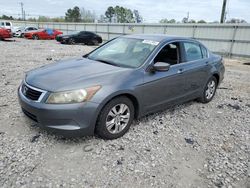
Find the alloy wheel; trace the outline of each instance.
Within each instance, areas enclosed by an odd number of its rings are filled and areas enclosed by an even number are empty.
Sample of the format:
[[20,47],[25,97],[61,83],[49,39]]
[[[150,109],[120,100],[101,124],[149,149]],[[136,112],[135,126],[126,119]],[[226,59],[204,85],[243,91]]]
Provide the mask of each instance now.
[[212,81],[208,82],[206,91],[205,92],[205,96],[207,100],[211,99],[213,96],[215,92],[216,86],[216,84],[214,80],[210,80]]
[[127,126],[130,119],[130,111],[129,107],[125,104],[118,104],[111,108],[111,109],[108,114],[106,118],[106,127],[108,131],[112,134],[117,134],[124,130],[126,126]]

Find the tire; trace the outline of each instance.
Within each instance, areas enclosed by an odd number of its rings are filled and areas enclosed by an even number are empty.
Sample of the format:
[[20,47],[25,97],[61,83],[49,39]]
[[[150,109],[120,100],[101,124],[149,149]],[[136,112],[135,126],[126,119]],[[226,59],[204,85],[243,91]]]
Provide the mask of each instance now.
[[72,38],[71,37],[68,41],[68,44],[74,45],[75,44],[75,40]]
[[24,38],[24,34],[22,33],[20,36],[20,38]]
[[216,92],[217,87],[218,83],[217,79],[213,76],[207,81],[207,82],[203,90],[202,95],[198,100],[202,103],[206,103],[210,102],[213,98]]
[[96,126],[96,132],[101,138],[106,139],[115,139],[120,137],[124,135],[129,129],[134,118],[134,106],[131,100],[124,96],[122,96],[113,99],[104,106],[99,115],[98,120]]
[[39,36],[38,35],[34,35],[32,36],[33,40],[39,40]]
[[93,45],[97,46],[99,43],[95,38],[92,42],[92,46]]

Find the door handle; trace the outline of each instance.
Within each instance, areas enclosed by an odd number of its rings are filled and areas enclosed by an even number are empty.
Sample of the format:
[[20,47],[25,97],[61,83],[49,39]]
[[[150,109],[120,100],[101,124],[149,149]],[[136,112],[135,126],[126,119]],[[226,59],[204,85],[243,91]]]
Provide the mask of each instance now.
[[180,69],[176,72],[179,74],[182,74],[184,70],[185,69]]

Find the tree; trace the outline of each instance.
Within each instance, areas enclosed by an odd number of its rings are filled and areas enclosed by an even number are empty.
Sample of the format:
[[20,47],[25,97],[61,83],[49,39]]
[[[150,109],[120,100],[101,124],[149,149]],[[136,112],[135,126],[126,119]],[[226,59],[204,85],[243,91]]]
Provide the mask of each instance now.
[[182,23],[188,23],[188,19],[189,18],[185,17],[182,19]]
[[0,15],[0,19],[9,20],[13,20],[15,19],[11,16],[3,15],[1,17]]
[[193,19],[192,19],[187,22],[189,23],[195,23],[197,22]]
[[137,23],[141,23],[143,20],[142,16],[140,15],[138,10],[134,10],[133,12],[134,14],[136,24]]
[[[105,13],[105,15],[108,19],[110,23],[111,22],[113,21],[113,22],[124,23],[130,23],[135,22],[133,12],[132,13],[131,9],[128,9],[121,6],[117,6],[113,7],[109,6],[111,7],[108,7]],[[114,21],[115,19],[117,21]]]
[[115,11],[113,7],[111,6],[109,7],[108,7],[105,13],[105,15],[108,19],[110,23],[111,22],[113,17],[114,17],[115,13]]
[[169,23],[176,23],[176,20],[174,19],[172,19],[167,22]]
[[69,22],[80,22],[81,18],[80,8],[77,6],[76,6],[72,9],[68,9],[66,13],[65,14],[65,20]]
[[168,19],[164,18],[166,19],[162,19],[158,22],[161,23],[168,23]]
[[197,23],[206,23],[206,21],[204,20],[201,20],[197,21]]
[[56,18],[51,18],[51,21],[54,22],[64,22],[65,21],[64,17],[54,17]]
[[87,10],[83,8],[81,10],[81,20],[86,23],[91,23],[95,22],[96,17],[95,13],[90,11],[91,10]]
[[106,19],[108,18],[103,15],[100,15],[99,19],[98,20],[99,23],[107,23],[109,20]]
[[166,19],[162,19],[161,18],[160,23],[176,23],[176,20],[174,19],[169,20],[165,18]]
[[45,16],[39,16],[37,20],[39,22],[49,22],[50,20],[50,18]]
[[225,23],[248,23],[243,19],[233,18],[229,20]]

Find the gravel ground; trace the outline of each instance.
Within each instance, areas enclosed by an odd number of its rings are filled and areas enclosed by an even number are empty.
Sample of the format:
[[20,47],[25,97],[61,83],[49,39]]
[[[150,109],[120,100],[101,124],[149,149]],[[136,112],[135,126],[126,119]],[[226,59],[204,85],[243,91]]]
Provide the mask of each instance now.
[[26,71],[52,62],[56,60],[79,56],[89,51],[95,47],[61,45],[54,41],[36,41],[20,39],[12,42],[0,42],[0,120],[0,187],[174,187],[229,187],[250,188],[250,115],[250,66],[242,64],[248,60],[225,60],[226,72],[224,81],[220,86],[214,99],[208,104],[202,104],[194,101],[157,113],[147,116],[134,122],[129,132],[120,139],[107,141],[94,137],[88,137],[73,139],[65,139],[51,135],[37,128],[36,124],[24,116],[19,107],[17,97],[17,88],[23,78]]

